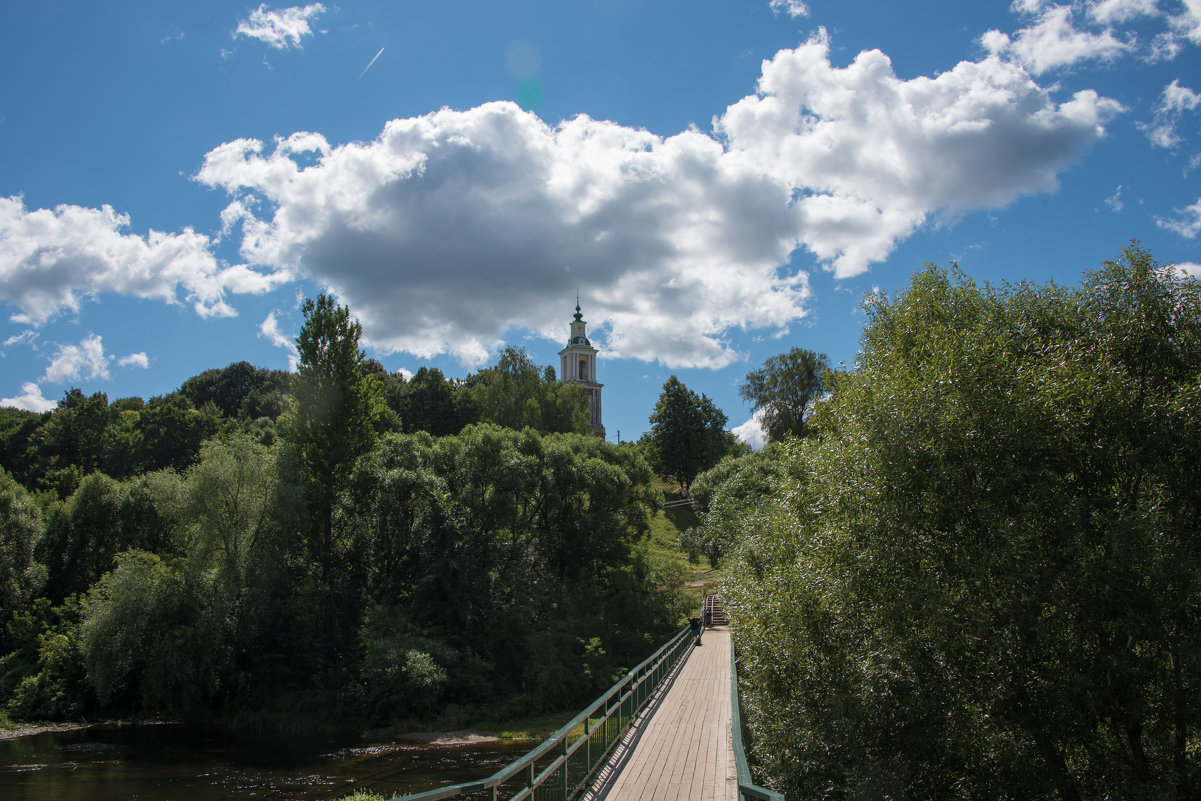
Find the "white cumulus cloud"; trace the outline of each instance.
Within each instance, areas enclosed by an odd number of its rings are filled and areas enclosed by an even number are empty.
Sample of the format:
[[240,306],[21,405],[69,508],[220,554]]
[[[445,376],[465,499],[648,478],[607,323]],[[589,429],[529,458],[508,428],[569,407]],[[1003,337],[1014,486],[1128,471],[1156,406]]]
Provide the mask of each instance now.
[[118,366],[127,367],[131,366],[149,369],[149,358],[145,352],[136,352],[120,358],[117,362]]
[[1058,173],[1075,161],[1103,134],[1103,124],[1122,107],[1088,90],[1059,105],[1020,67],[993,56],[978,62],[964,62],[934,78],[898,79],[887,56],[877,50],[861,52],[847,68],[832,67],[824,34],[796,49],[782,52],[764,66],[758,94],[736,103],[716,123],[734,153],[740,153],[787,182],[795,196],[799,240],[843,277],[861,273],[872,263],[886,258],[896,245],[938,210],[958,214],[971,209],[1002,206],[1025,194],[1056,189]]
[[236,313],[226,300],[226,292],[263,292],[291,278],[286,272],[256,273],[243,266],[226,267],[210,253],[210,239],[187,228],[175,234],[151,230],[146,236],[126,232],[131,219],[106,205],[98,209],[63,204],[53,209],[26,210],[22,197],[0,198],[0,300],[8,301],[20,311],[11,317],[14,321],[39,325],[65,310],[78,311],[83,299],[110,292],[177,303],[182,294],[200,316],[231,316]]
[[62,345],[52,358],[42,380],[54,383],[66,383],[82,377],[109,379],[108,365],[109,359],[105,354],[101,336],[90,334],[77,345]]
[[274,49],[285,49],[291,46],[301,48],[301,39],[314,33],[309,22],[324,13],[325,8],[320,2],[309,5],[270,10],[263,4],[249,13],[248,19],[240,20],[234,35],[258,39]]
[[745,443],[755,450],[761,450],[767,443],[767,433],[763,426],[764,409],[758,409],[750,419],[731,430],[737,439]]
[[[863,52],[846,68],[832,66],[824,35],[764,62],[758,90],[715,119],[713,135],[693,128],[668,138],[582,115],[553,126],[507,101],[389,121],[373,141],[333,145],[316,132],[298,132],[268,144],[249,138],[224,143],[207,154],[195,180],[231,195],[221,221],[228,236],[238,227],[242,258],[274,275],[302,273],[338,296],[364,325],[364,343],[385,352],[404,351],[422,358],[448,352],[470,367],[486,361],[511,330],[531,331],[556,340],[578,287],[592,333],[607,355],[658,361],[672,368],[728,365],[742,358],[726,338],[735,329],[780,335],[807,313],[808,276],[789,261],[794,250],[805,247],[839,276],[855,275],[882,259],[931,216],[1006,205],[1020,195],[1056,189],[1058,176],[1103,135],[1103,124],[1122,107],[1087,90],[1059,103],[1021,67],[997,56],[963,64],[934,78],[899,79],[880,51]],[[259,273],[224,276],[228,285],[252,287]]]
[[[1111,30],[1107,29],[1097,33],[1077,29],[1072,22],[1072,7],[1055,5],[1041,9],[1034,25],[1020,30],[1013,38],[998,31],[990,31],[981,37],[982,44],[993,53],[1011,55],[1035,75],[1054,69],[1071,65],[1083,60],[1109,60],[1130,50],[1132,45],[1116,38]],[[1117,15],[1117,10],[1105,13]]]
[[364,324],[365,341],[384,351],[407,351],[423,358],[449,351],[467,366],[485,362],[510,328],[525,328],[558,338],[575,289],[579,286],[594,328],[608,327],[607,354],[662,359],[671,366],[724,365],[739,357],[722,338],[731,326],[777,327],[803,316],[808,289],[804,274],[780,272],[795,246],[795,215],[788,205],[788,187],[703,133],[692,130],[667,138],[582,116],[553,127],[511,103],[500,102],[464,111],[443,110],[423,117],[390,121],[376,141],[332,147],[317,135],[300,133],[279,141],[269,154],[260,142],[240,139],[208,153],[197,179],[237,195],[251,191],[275,211],[268,220],[243,216],[242,253],[248,261],[286,269],[295,265],[339,294]]
[[57,405],[56,401],[49,400],[43,397],[41,389],[35,382],[24,382],[21,387],[21,394],[15,397],[7,398],[0,398],[0,406],[16,408],[41,414],[54,409]]

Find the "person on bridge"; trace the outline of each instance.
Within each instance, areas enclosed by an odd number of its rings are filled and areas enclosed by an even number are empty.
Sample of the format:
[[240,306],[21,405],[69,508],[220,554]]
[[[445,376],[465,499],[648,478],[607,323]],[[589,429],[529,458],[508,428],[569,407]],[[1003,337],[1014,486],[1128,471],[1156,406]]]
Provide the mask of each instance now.
[[689,622],[694,639],[694,645],[697,646],[701,645],[701,638],[702,630],[700,617],[690,617]]

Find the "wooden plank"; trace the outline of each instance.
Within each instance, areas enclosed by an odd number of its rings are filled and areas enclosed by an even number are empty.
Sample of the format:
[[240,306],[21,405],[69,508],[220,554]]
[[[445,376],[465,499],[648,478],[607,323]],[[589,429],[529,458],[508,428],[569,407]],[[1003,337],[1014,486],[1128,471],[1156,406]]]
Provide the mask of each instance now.
[[738,801],[731,736],[730,683],[730,639],[728,629],[721,627],[707,630],[700,646],[692,648],[666,689],[639,718],[592,785],[581,797],[590,801]]

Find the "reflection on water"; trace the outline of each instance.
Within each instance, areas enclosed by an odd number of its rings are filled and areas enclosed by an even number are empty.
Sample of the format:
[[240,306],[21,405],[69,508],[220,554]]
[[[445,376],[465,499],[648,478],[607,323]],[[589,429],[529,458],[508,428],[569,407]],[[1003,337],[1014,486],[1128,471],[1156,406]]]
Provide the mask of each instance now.
[[523,754],[533,743],[494,743],[465,746],[435,746],[392,743],[352,744],[326,739],[250,738],[168,724],[148,726],[104,727],[0,741],[0,799],[7,801],[234,801],[265,799],[272,801],[311,801],[340,798],[357,790],[368,790],[387,797],[488,776]]

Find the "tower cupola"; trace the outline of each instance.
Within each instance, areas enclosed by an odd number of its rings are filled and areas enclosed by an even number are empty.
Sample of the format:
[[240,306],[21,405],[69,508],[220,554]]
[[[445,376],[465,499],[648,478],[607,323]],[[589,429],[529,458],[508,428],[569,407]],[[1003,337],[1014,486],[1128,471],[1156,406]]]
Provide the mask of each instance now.
[[570,328],[570,334],[566,347],[559,353],[561,360],[560,380],[564,382],[571,381],[583,384],[587,392],[592,433],[603,439],[605,435],[605,430],[601,420],[601,389],[603,385],[597,382],[597,351],[586,336],[586,327],[577,296],[577,302]]

